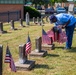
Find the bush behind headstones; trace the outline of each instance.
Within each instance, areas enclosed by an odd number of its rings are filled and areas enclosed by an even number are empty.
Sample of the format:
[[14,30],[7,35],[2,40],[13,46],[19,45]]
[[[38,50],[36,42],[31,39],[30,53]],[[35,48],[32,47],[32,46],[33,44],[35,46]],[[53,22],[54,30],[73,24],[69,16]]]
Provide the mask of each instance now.
[[[34,8],[29,6],[24,6],[24,16],[26,13],[27,12],[28,12],[30,16],[30,18],[36,17],[34,18],[41,17],[41,13]],[[25,16],[23,17],[25,18]]]

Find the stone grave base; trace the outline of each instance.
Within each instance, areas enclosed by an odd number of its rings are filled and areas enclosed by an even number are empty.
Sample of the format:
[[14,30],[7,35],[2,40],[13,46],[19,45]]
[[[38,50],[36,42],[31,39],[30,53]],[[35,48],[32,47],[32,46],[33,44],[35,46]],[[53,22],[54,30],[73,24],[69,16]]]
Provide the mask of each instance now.
[[20,71],[20,70],[24,70],[22,71],[27,70],[31,70],[35,65],[35,61],[29,60],[28,60],[23,64],[22,64],[18,62],[15,63],[16,69]]
[[11,30],[19,30],[16,28],[11,28]]
[[44,45],[42,45],[42,49],[45,50],[54,50],[55,49],[55,45],[54,44],[50,45],[46,44]]
[[43,57],[47,55],[47,51],[43,50],[39,51],[41,52],[36,52],[36,50],[33,51],[28,55],[33,56],[38,56]]

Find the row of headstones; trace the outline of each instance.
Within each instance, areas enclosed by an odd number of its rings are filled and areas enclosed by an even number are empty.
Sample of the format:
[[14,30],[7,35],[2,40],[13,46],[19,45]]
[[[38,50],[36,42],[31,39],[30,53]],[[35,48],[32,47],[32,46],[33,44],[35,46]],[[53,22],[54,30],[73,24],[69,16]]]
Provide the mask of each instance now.
[[[19,45],[19,61],[15,63],[15,65],[18,71],[19,70],[31,70],[35,65],[35,61],[32,60],[28,60],[28,56],[25,52],[25,48],[26,44],[21,44],[23,45]],[[35,50],[32,50],[30,54],[28,55],[30,56],[39,57],[43,57],[47,55],[47,52],[42,45],[41,40],[42,42],[42,38],[41,37],[37,37],[35,40]],[[49,45],[49,47],[52,51],[54,49],[54,45]]]
[[[3,26],[3,24],[4,23],[0,22],[0,33],[4,33],[8,31],[4,31]],[[14,23],[14,20],[11,20],[10,22],[11,28],[12,30],[16,30]],[[23,20],[21,19],[18,21],[20,22],[20,26],[25,27],[23,24]],[[26,22],[26,25],[28,25],[30,24]],[[32,22],[35,23],[35,20]],[[35,18],[34,17],[34,19],[35,19]],[[42,26],[42,23],[41,24]]]
[[[33,17],[33,23],[37,24],[42,25],[44,24],[44,20],[43,20],[46,16],[46,22],[49,22],[49,14],[45,15],[46,14],[42,15],[41,14],[41,18],[37,17],[38,18]],[[25,16],[27,26],[28,24],[29,26],[30,19],[28,11]]]
[[[1,21],[0,23],[0,33],[6,33],[8,31],[4,31],[3,27],[3,23]],[[15,26],[14,25],[14,20],[11,20],[10,22],[11,28],[12,30],[16,30]],[[23,23],[21,18],[20,20],[20,26],[24,27],[23,26]]]
[[[33,17],[33,23],[35,24],[39,24],[41,26],[44,24],[43,17],[39,18],[38,16],[37,18]],[[10,22],[11,28],[12,30],[16,30],[14,23],[14,20],[11,20]],[[0,33],[4,33],[8,31],[4,31],[3,28],[3,24],[4,23],[0,22]],[[18,21],[20,22],[20,26],[25,27],[23,24],[23,20],[21,19]],[[27,21],[26,19],[26,24],[27,26],[30,25],[30,21]],[[46,18],[47,23],[48,22],[48,18]]]
[[[19,70],[31,70],[35,65],[35,61],[31,60],[28,60],[28,57],[26,53],[25,52],[25,48],[26,44],[21,44],[23,45],[19,45],[19,58],[18,62],[15,62],[16,69]],[[43,56],[47,55],[47,51],[45,50],[43,50],[41,43],[42,39],[41,41],[41,37],[39,37],[35,39],[35,46],[36,46],[35,50],[31,51],[32,52],[28,55],[32,56],[36,56],[35,57],[39,56]],[[3,68],[2,70],[3,61],[2,63],[3,57],[3,47],[4,46],[0,45],[0,75],[2,75]],[[54,46],[51,47],[50,45],[50,49],[54,49]]]

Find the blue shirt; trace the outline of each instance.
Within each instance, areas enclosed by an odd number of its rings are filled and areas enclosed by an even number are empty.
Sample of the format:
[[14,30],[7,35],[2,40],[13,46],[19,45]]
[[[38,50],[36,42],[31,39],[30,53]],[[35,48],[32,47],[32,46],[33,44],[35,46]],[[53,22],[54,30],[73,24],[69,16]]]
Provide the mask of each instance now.
[[56,14],[57,22],[55,23],[56,27],[58,25],[62,25],[66,24],[66,21],[67,23],[70,19],[70,23],[66,26],[72,26],[76,21],[76,19],[73,15],[65,13],[61,13],[57,15]]

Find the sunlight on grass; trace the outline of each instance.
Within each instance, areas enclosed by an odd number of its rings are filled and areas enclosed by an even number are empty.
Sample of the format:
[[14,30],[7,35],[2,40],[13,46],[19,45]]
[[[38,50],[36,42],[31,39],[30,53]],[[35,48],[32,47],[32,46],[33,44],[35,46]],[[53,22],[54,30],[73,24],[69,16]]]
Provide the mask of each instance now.
[[[6,47],[7,43],[8,43],[12,56],[15,62],[18,61],[19,57],[19,45],[22,44],[26,43],[27,35],[28,37],[28,33],[29,31],[29,35],[31,39],[32,45],[32,50],[36,49],[35,48],[35,40],[38,36],[42,36],[42,26],[36,25],[32,25],[28,27],[27,26],[25,27],[20,27],[19,22],[16,22],[15,25],[15,27],[18,29],[16,30],[15,31],[10,29],[10,24],[4,24],[4,30],[5,30],[8,32],[4,34],[0,34],[0,44],[4,45],[3,46],[3,75],[76,75],[76,70],[75,72],[76,66],[76,41],[75,43],[76,37],[75,39],[76,35],[76,28],[74,34],[72,50],[62,50],[62,48],[60,48],[65,46],[65,43],[60,45],[61,44],[55,43],[55,48],[56,46],[55,50],[48,50],[48,54],[44,57],[30,57],[30,60],[34,60],[36,61],[35,65],[36,64],[33,70],[29,71],[18,71],[15,73],[10,71],[9,65],[6,64],[8,63],[4,63],[5,54],[6,50]],[[53,25],[52,25],[48,23],[46,23],[43,27],[45,30],[46,31],[52,28]],[[25,21],[24,24],[25,26]]]

